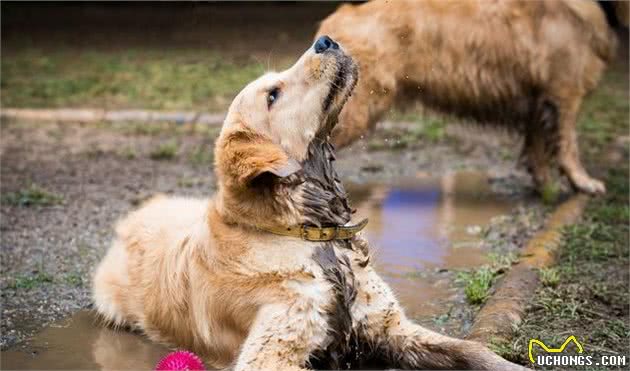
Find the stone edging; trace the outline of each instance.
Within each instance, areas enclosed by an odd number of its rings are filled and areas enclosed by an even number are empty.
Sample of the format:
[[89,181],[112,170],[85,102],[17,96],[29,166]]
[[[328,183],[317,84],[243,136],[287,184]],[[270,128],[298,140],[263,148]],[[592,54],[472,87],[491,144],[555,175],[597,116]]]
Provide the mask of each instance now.
[[476,316],[467,339],[481,342],[487,344],[511,339],[515,329],[521,322],[525,313],[525,307],[539,286],[539,269],[549,267],[555,263],[554,253],[562,241],[562,228],[580,220],[590,196],[583,194],[576,194],[563,203],[552,213],[543,230],[539,232],[530,239],[521,253],[518,263],[511,268],[501,282],[495,292]]
[[141,110],[115,110],[93,109],[34,109],[4,108],[0,110],[0,118],[5,119],[40,121],[71,122],[171,122],[179,124],[198,123],[213,126],[220,126],[223,122],[225,115],[221,113],[214,113],[187,111],[163,111]]

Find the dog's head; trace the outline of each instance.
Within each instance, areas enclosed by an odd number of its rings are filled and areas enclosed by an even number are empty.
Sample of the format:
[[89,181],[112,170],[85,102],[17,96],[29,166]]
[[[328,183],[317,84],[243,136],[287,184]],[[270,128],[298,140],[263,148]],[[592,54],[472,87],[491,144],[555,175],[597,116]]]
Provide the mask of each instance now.
[[[330,133],[337,122],[338,115],[357,82],[357,66],[340,45],[326,36],[321,36],[294,65],[285,71],[268,73],[246,86],[236,97],[230,107],[215,147],[215,167],[219,186],[218,207],[224,216],[233,221],[244,221],[258,226],[289,225],[308,221],[305,210],[312,204],[305,200],[309,183],[309,174],[313,172],[313,163],[323,161],[313,159],[326,157],[329,163],[333,154],[323,155],[321,150],[313,156],[314,146],[326,144]],[[328,171],[335,171],[328,165]],[[321,209],[328,207],[322,204]]]
[[338,114],[354,88],[357,78],[357,67],[353,61],[335,41],[323,35],[293,66],[283,72],[269,72],[246,86],[236,97],[230,107],[216,146],[217,171],[221,182],[226,182],[231,186],[248,187],[255,183],[256,178],[262,175],[284,178],[300,170],[300,164],[306,157],[308,145],[316,138],[325,139],[336,123]]

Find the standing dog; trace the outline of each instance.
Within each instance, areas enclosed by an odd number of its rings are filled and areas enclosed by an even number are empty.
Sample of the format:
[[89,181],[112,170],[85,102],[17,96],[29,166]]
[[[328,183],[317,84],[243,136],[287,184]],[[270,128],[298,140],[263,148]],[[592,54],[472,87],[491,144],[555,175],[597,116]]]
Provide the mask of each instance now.
[[333,367],[361,366],[361,360],[372,359],[393,368],[465,368],[502,370],[521,368],[506,361],[478,343],[449,338],[420,327],[407,319],[390,289],[373,270],[366,241],[357,234],[366,223],[351,224],[351,211],[346,193],[333,166],[334,152],[327,138],[357,80],[357,66],[336,42],[324,36],[285,72],[267,74],[247,86],[233,101],[216,144],[216,169],[219,191],[211,200],[156,197],[118,223],[116,239],[95,273],[93,291],[96,310],[109,322],[142,330],[152,339],[191,349],[205,355],[215,366],[235,362],[235,370],[297,370],[308,366]]
[[523,156],[538,188],[550,183],[550,167],[556,155],[561,169],[577,189],[590,193],[605,193],[604,184],[588,175],[580,162],[576,134],[576,121],[584,96],[596,87],[606,64],[614,55],[615,39],[607,24],[604,14],[595,2],[582,0],[524,1],[504,1],[376,0],[359,6],[344,5],[322,22],[318,35],[327,34],[341,42],[360,66],[361,78],[354,95],[341,113],[340,122],[333,136],[336,146],[347,145],[371,129],[385,112],[400,98],[414,98],[433,109],[486,123],[515,129],[524,136]]

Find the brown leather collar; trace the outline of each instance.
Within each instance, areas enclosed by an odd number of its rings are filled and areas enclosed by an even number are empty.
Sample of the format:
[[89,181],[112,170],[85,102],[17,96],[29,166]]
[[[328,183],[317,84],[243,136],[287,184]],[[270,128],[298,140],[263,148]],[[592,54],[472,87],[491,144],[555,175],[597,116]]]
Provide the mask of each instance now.
[[307,241],[321,241],[344,240],[351,239],[367,225],[369,219],[363,219],[362,221],[355,225],[328,227],[320,227],[301,225],[285,227],[259,228],[265,231],[275,234],[280,235],[300,238]]

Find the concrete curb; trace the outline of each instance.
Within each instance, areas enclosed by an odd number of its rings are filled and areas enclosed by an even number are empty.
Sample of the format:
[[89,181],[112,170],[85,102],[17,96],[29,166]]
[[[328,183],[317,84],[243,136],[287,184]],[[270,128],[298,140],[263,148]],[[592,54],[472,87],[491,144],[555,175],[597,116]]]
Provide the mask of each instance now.
[[539,278],[538,269],[551,266],[555,262],[554,252],[560,245],[562,241],[562,228],[578,221],[582,215],[590,197],[583,194],[576,194],[560,205],[551,215],[544,229],[536,234],[527,244],[521,254],[519,261],[508,272],[492,296],[476,316],[467,339],[473,340],[487,344],[498,341],[509,340],[513,336],[515,328],[520,324],[525,313],[525,307],[539,285]]
[[70,122],[140,122],[144,123],[155,122],[173,122],[179,124],[203,124],[211,126],[220,126],[223,122],[225,115],[221,113],[213,113],[189,111],[164,111],[142,110],[114,110],[92,109],[29,109],[7,108],[0,110],[0,118],[5,119],[39,121]]

